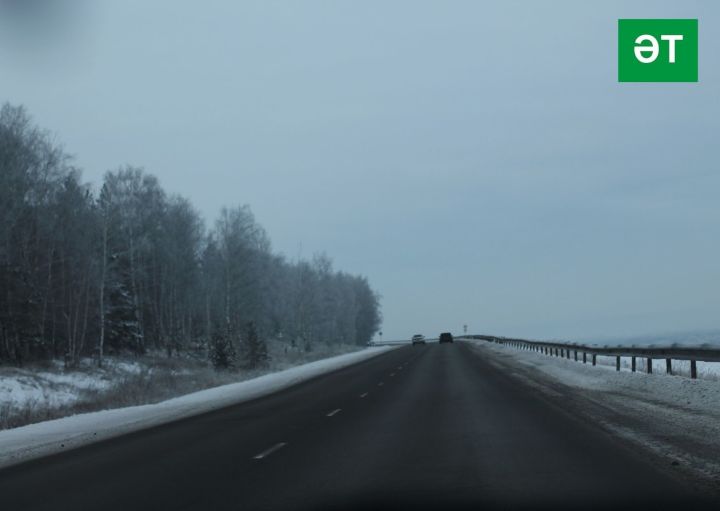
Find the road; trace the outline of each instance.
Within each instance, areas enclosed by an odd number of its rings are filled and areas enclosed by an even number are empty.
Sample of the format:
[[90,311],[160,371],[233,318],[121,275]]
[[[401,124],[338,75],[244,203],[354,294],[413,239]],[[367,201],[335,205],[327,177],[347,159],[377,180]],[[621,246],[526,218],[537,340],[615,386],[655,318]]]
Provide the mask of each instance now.
[[5,509],[141,510],[146,509],[310,509],[444,509],[533,508],[614,508],[636,502],[644,507],[659,505],[661,509],[679,500],[684,510],[696,503],[686,487],[649,458],[625,446],[596,427],[572,417],[511,376],[501,372],[464,343],[404,347],[356,365],[326,375],[262,399],[20,465],[0,472],[0,505]]

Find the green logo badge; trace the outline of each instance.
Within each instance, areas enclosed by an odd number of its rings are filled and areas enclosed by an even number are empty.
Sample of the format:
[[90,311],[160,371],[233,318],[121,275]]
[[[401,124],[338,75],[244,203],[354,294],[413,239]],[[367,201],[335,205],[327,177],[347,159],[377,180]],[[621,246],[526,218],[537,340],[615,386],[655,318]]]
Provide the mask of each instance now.
[[698,82],[698,19],[619,19],[618,24],[618,82]]

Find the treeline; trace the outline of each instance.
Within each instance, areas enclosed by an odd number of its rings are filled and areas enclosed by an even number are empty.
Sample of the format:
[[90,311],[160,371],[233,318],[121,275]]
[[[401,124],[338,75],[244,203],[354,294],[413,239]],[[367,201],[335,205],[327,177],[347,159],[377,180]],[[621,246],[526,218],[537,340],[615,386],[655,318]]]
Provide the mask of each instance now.
[[24,108],[5,104],[0,113],[0,362],[19,364],[32,360],[63,358],[68,366],[77,364],[81,356],[95,355],[100,363],[104,354],[126,352],[142,354],[149,350],[165,350],[168,355],[188,349],[204,350],[212,356],[248,352],[251,366],[263,348],[252,345],[271,337],[311,351],[314,342],[366,344],[380,327],[379,300],[365,278],[334,271],[328,257],[318,255],[310,261],[290,262],[272,251],[268,237],[247,206],[223,210],[210,229],[186,198],[166,194],[155,177],[131,166],[108,172],[98,193],[85,182],[69,156],[42,130],[33,125]]

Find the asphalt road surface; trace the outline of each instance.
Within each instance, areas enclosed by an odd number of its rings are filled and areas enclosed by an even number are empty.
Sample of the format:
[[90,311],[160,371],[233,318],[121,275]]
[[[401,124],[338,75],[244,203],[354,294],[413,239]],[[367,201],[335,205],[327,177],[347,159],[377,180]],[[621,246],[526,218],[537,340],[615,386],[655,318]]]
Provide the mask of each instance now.
[[214,509],[460,509],[617,508],[622,506],[691,509],[698,503],[697,496],[653,460],[623,445],[594,426],[571,416],[516,379],[501,372],[460,341],[452,344],[405,347],[310,381],[262,399],[20,465],[0,472],[0,508],[4,510],[39,509],[107,510]]

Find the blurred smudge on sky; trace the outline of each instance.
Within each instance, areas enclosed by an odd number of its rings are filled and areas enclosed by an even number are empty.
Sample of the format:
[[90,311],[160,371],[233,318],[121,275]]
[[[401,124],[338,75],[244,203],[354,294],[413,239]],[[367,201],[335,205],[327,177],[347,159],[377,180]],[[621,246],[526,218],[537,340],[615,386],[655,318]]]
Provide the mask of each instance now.
[[0,42],[16,50],[28,50],[39,51],[49,46],[68,43],[82,26],[89,3],[84,0],[0,0]]

